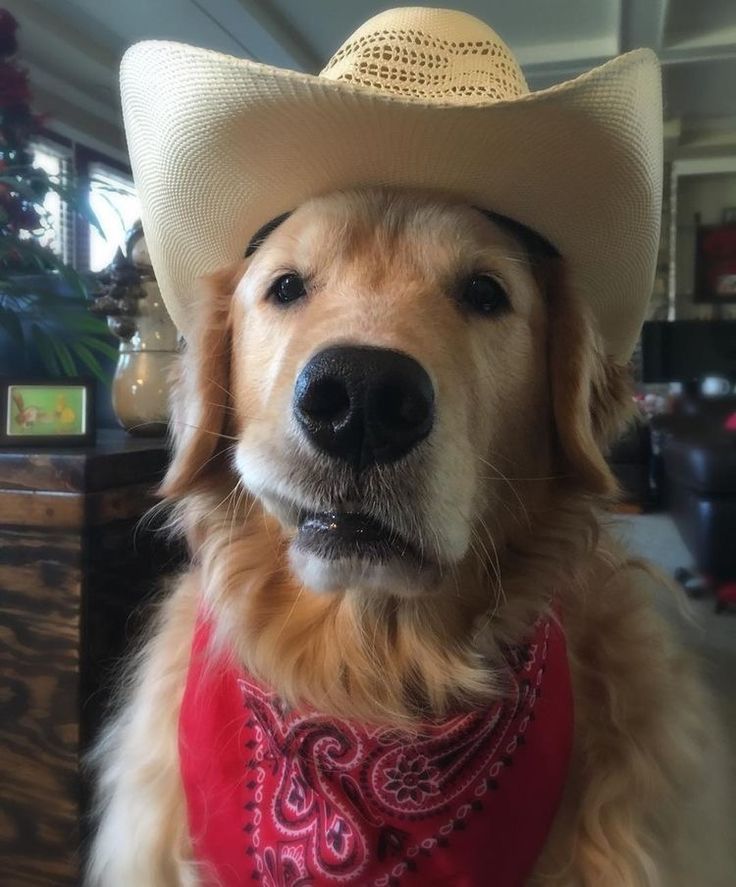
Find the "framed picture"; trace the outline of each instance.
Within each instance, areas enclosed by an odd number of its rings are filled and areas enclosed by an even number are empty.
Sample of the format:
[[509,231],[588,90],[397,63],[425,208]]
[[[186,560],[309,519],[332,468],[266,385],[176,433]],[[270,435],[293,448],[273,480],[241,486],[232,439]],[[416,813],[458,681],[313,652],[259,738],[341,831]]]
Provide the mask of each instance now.
[[719,303],[736,303],[736,221],[718,225],[700,226],[697,230],[695,272],[695,302]]
[[0,379],[0,446],[32,447],[39,446],[79,446],[93,443],[95,434],[94,413],[94,383],[89,379],[75,378],[52,381],[17,379],[4,377]]

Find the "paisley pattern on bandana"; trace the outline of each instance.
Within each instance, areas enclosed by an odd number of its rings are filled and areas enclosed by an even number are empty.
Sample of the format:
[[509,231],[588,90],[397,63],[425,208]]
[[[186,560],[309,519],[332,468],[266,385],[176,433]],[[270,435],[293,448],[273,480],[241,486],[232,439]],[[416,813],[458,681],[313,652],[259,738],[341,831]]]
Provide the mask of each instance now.
[[[556,706],[560,717],[549,728],[550,761],[543,762],[549,785],[532,786],[538,795],[524,798],[519,811],[517,794],[529,754],[529,739],[539,740],[539,709],[551,658],[561,679],[561,701],[569,698],[569,679],[561,630],[552,620],[539,620],[529,643],[509,652],[509,693],[487,708],[427,724],[415,733],[361,725],[309,710],[287,711],[276,695],[242,671],[230,671],[228,712],[237,698],[238,710],[230,715],[239,722],[229,780],[237,779],[233,811],[237,817],[240,846],[228,848],[229,858],[242,860],[234,877],[207,852],[207,840],[195,843],[200,858],[212,864],[222,884],[260,883],[269,887],[300,887],[335,884],[386,887],[403,884],[451,883],[472,885],[487,883],[487,855],[501,853],[508,832],[518,852],[529,842],[534,848],[534,858],[520,860],[507,870],[529,872],[549,826],[562,789],[572,733],[571,703]],[[206,777],[192,772],[183,758],[183,773],[193,837],[206,830],[212,819],[192,808],[206,792]],[[478,851],[453,858],[451,848],[465,846],[468,840],[477,841]],[[533,839],[516,834],[525,822],[513,823],[516,814],[532,823]],[[544,827],[535,824],[534,803],[544,811]],[[528,773],[539,781],[539,763],[533,761]],[[522,883],[499,876],[499,886]],[[427,880],[443,872],[454,880]],[[218,798],[221,780],[210,794]]]

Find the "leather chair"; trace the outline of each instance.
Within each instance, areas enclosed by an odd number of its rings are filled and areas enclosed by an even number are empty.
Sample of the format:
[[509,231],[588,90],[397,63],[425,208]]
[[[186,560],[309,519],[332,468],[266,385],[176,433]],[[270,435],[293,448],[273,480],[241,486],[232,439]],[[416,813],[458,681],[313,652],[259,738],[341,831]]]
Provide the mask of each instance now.
[[736,397],[705,398],[685,397],[678,404],[674,414],[656,417],[652,423],[654,457],[664,488],[664,498],[699,571],[716,590],[722,603],[729,599],[736,581],[736,432],[725,429],[725,422],[736,410]]
[[643,418],[630,424],[623,435],[613,444],[607,457],[609,465],[620,486],[624,503],[646,508],[651,504],[652,498],[651,467],[651,446],[649,425]]

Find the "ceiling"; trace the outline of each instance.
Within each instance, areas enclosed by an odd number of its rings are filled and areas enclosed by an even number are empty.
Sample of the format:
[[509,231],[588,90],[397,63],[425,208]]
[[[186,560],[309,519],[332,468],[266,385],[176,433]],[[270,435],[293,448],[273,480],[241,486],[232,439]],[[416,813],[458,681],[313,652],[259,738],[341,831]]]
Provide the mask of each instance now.
[[[29,69],[39,110],[49,113],[51,127],[125,159],[117,86],[117,70],[121,54],[130,43],[149,37],[179,40],[274,65],[316,73],[351,32],[373,14],[393,5],[363,0],[109,0],[0,0],[21,21],[21,57]],[[573,77],[619,53],[644,45],[656,50],[663,64],[667,149],[674,156],[736,151],[736,0],[468,0],[441,0],[440,5],[471,12],[491,24],[512,48],[523,67],[531,89],[539,89]]]

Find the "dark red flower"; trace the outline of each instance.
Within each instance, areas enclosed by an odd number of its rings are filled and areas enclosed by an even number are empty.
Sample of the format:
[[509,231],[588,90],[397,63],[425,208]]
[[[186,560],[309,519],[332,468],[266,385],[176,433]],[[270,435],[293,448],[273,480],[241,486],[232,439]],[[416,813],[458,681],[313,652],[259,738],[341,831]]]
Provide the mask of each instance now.
[[30,101],[30,90],[27,72],[11,62],[5,61],[0,61],[0,109],[24,104]]
[[18,24],[16,20],[7,9],[0,8],[0,56],[9,56],[13,54],[17,51],[17,42],[16,33]]
[[15,215],[15,222],[18,228],[28,231],[35,232],[40,228],[40,217],[34,206],[26,201],[22,201],[17,207]]
[[13,193],[11,188],[4,184],[0,188],[0,207],[4,212],[5,218],[4,223],[15,230],[37,231],[40,225],[40,217],[38,212],[32,204]]

